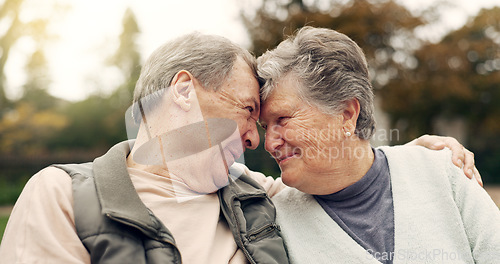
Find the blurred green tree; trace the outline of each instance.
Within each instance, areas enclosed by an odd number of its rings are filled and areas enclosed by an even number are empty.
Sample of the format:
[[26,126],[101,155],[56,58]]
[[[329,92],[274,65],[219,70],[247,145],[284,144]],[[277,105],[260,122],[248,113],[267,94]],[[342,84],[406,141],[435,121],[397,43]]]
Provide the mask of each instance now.
[[[380,73],[393,71],[395,61],[391,58],[397,54],[410,54],[420,45],[420,40],[414,36],[413,29],[426,23],[421,17],[414,16],[404,7],[391,0],[382,0],[331,1],[326,5],[321,6],[319,1],[307,1],[308,4],[301,0],[278,1],[274,0],[264,0],[255,13],[242,13],[243,20],[249,32],[252,42],[251,48],[255,55],[259,56],[268,49],[273,48],[283,40],[286,35],[290,35],[297,29],[306,25],[329,28],[334,29],[351,37],[364,50],[375,77]],[[430,13],[437,6],[433,6],[424,12]],[[385,84],[383,80],[375,79],[375,83]],[[442,3],[438,1],[435,5]]]
[[[22,35],[21,27],[22,28],[24,24],[20,21],[19,16],[20,7],[23,1],[24,0],[5,0],[0,8],[0,21],[5,21],[10,23],[8,30],[0,37],[0,47],[1,51],[0,56],[0,109],[5,109],[8,103],[5,92],[5,75],[4,71],[6,63],[9,57],[11,48],[15,43]],[[4,111],[0,111],[0,116],[1,116]]]
[[108,66],[119,69],[123,78],[123,82],[117,86],[110,96],[93,95],[82,101],[67,105],[63,110],[69,121],[68,126],[52,139],[50,144],[53,149],[77,149],[89,151],[103,152],[113,145],[120,141],[127,139],[124,117],[125,112],[132,102],[132,92],[134,88],[140,72],[140,55],[136,44],[136,40],[140,32],[133,12],[128,8],[123,17],[122,23],[123,27],[119,40],[118,48],[114,54],[112,54],[108,60]]
[[21,156],[31,156],[47,154],[48,150],[45,143],[53,136],[55,132],[62,129],[67,125],[67,121],[66,117],[50,109],[40,110],[35,108],[35,106],[26,102],[18,102],[13,109],[6,113],[0,121],[0,148],[2,154]]
[[[12,50],[21,38],[26,37],[36,43],[37,47],[32,56],[37,56],[39,59],[43,59],[43,48],[47,40],[56,37],[48,32],[47,28],[49,23],[56,22],[53,15],[59,11],[63,10],[67,7],[57,2],[51,1],[45,4],[50,5],[49,14],[29,17],[25,16],[21,19],[22,12],[31,8],[36,8],[36,6],[30,6],[25,4],[25,0],[5,0],[0,6],[0,22],[6,29],[0,37],[0,117],[4,111],[9,111],[9,106],[12,106],[12,102],[10,102],[6,96],[5,89],[6,80],[5,67],[11,54]],[[39,89],[46,89],[47,82],[41,82],[35,86]],[[34,88],[35,81],[23,88]],[[32,57],[30,63],[36,63]],[[41,78],[40,73],[37,78]]]
[[39,155],[48,152],[48,143],[52,137],[64,128],[68,123],[65,116],[56,110],[66,101],[50,95],[47,91],[50,81],[48,78],[47,63],[45,56],[42,49],[42,44],[38,49],[33,53],[25,67],[27,80],[24,86],[23,96],[18,100],[12,102],[13,109],[10,109],[0,120],[0,135],[2,135],[0,141],[3,146],[0,150],[4,153],[19,155]]
[[125,80],[120,88],[125,88],[129,95],[129,99],[134,90],[135,84],[140,74],[141,66],[140,68],[141,58],[140,54],[138,51],[136,40],[140,33],[140,30],[133,12],[129,7],[125,12],[122,21],[123,29],[119,39],[119,46],[114,55],[110,57],[109,62],[110,64],[119,68],[124,76]]
[[124,81],[112,95],[109,99],[113,108],[109,115],[105,121],[105,128],[113,133],[112,137],[114,142],[116,142],[127,139],[127,136],[125,126],[125,112],[132,102],[132,98],[135,85],[139,77],[141,69],[141,56],[138,50],[136,41],[140,33],[140,30],[133,12],[129,7],[125,13],[122,21],[123,29],[120,38],[120,45],[116,52],[110,59],[110,64],[119,68],[124,77]]
[[[0,20],[10,22],[10,26],[6,32],[0,39],[0,46],[2,50],[0,62],[0,99],[3,103],[0,115],[0,151],[3,154],[28,155],[37,155],[48,151],[45,142],[66,125],[67,121],[64,115],[57,113],[55,108],[65,101],[54,97],[46,91],[50,83],[47,61],[44,53],[45,43],[55,37],[47,32],[49,21],[47,17],[35,18],[22,23],[19,16],[24,7],[22,1],[6,0],[0,10]],[[22,95],[20,99],[8,101],[5,95],[4,86],[6,77],[4,71],[5,65],[8,60],[10,51],[21,37],[27,37],[37,44],[32,54],[28,55],[28,60],[25,66],[26,82],[22,87]],[[51,11],[55,11],[62,6],[54,5]]]
[[50,84],[50,82],[47,61],[45,55],[41,46],[40,45],[30,58],[25,68],[27,79],[25,84],[23,87],[23,96],[17,101],[19,102],[28,103],[33,106],[35,110],[41,110],[54,109],[65,102],[63,99],[57,98],[49,94],[47,90]]

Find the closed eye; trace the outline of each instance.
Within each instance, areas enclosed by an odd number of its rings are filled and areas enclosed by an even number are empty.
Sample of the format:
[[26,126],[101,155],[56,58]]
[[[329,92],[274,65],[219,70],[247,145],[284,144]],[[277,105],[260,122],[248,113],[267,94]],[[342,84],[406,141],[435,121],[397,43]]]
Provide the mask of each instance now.
[[251,113],[255,112],[254,111],[254,108],[252,106],[248,106],[244,108],[249,111]]
[[280,117],[277,119],[277,123],[281,125],[287,121],[288,121],[290,117]]
[[267,130],[267,125],[262,123],[259,121],[256,122],[261,126],[263,130]]

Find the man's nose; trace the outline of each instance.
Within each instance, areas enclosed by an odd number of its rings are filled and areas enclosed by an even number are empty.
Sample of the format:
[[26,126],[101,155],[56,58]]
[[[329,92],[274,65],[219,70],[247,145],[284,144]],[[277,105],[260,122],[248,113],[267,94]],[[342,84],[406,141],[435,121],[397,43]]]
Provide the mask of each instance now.
[[254,150],[255,149],[258,147],[260,140],[259,134],[257,128],[256,123],[252,123],[249,128],[247,132],[243,135],[242,139],[243,143],[246,148]]

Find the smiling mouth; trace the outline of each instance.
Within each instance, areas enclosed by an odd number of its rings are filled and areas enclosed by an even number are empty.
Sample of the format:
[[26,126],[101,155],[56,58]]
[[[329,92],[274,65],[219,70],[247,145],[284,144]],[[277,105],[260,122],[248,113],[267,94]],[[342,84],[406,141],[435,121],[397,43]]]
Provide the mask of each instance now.
[[276,157],[276,162],[277,160],[278,164],[280,164],[287,161],[296,156],[296,153],[292,153],[288,155],[279,156],[281,157]]

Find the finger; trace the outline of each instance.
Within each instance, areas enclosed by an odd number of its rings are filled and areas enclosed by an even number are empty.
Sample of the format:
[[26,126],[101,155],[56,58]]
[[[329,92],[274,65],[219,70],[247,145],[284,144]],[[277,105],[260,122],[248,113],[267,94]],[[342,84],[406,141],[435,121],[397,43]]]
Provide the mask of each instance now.
[[472,169],[465,169],[465,166],[463,170],[464,172],[464,173],[466,176],[467,177],[470,179],[472,179],[474,177],[474,173]]
[[452,152],[452,161],[456,166],[460,168],[464,168],[465,152],[466,149],[455,139],[453,138],[447,138],[446,145]]
[[443,137],[437,136],[424,135],[406,144],[409,145],[418,145],[434,150],[439,150],[443,149],[446,145],[444,141],[443,142]]
[[484,187],[483,184],[483,182],[480,174],[476,167],[474,167],[474,176],[476,180],[480,185],[480,186]]
[[431,143],[433,144],[428,147],[428,148],[434,150],[439,150],[444,149],[446,145],[443,141],[438,141],[440,142]]
[[463,150],[464,152],[464,165],[463,170],[467,177],[472,178],[474,175],[475,162],[474,157],[474,153],[464,148]]
[[425,135],[421,137],[421,140],[422,144],[419,144],[427,148],[435,150],[439,150],[443,149],[446,145],[443,139],[444,139],[444,137],[427,135]]

